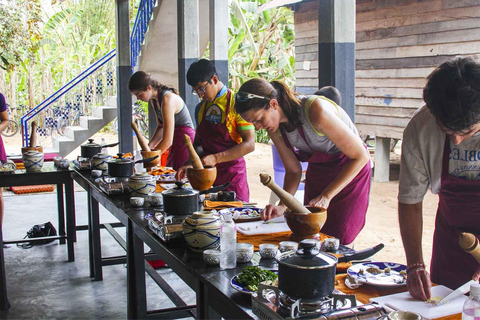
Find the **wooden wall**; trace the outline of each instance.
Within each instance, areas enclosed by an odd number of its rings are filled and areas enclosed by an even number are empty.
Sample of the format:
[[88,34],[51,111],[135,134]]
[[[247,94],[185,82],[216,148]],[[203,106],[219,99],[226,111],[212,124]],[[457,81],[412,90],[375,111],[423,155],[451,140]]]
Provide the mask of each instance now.
[[[356,124],[361,133],[383,137],[400,139],[404,128],[414,111],[423,105],[422,92],[426,76],[440,63],[457,55],[472,55],[480,58],[480,0],[357,0],[356,17]],[[295,11],[297,91],[307,93],[315,92],[318,83],[318,62],[316,58],[318,39],[318,28],[316,8],[317,1],[306,1],[293,7]]]

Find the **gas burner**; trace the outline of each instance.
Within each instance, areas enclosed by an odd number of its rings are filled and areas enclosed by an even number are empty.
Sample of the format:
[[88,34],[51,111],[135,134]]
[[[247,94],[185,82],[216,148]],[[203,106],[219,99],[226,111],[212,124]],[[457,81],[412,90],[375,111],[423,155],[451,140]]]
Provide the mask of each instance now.
[[128,178],[104,176],[95,180],[99,183],[99,188],[109,195],[119,194],[123,194],[129,192],[130,190],[128,186]]
[[183,238],[183,231],[182,224],[184,220],[189,215],[170,215],[160,210],[155,210],[154,212],[146,215],[146,219],[148,220],[148,227],[165,242]]
[[319,299],[301,299],[295,300],[280,291],[278,302],[279,304],[279,311],[284,314],[287,315],[299,313],[303,315],[304,314],[309,314],[326,313],[332,311],[334,308],[334,300],[333,296],[326,296]]

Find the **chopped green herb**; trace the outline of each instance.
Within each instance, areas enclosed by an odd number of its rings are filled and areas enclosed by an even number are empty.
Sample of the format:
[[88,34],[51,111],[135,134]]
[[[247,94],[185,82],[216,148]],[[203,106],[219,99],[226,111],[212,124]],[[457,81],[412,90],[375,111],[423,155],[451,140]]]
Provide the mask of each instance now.
[[255,266],[249,266],[244,268],[242,272],[238,275],[237,274],[236,280],[239,284],[243,285],[245,289],[255,292],[258,290],[258,286],[261,282],[269,280],[270,281],[274,281],[278,276],[271,271],[262,269],[262,268]]

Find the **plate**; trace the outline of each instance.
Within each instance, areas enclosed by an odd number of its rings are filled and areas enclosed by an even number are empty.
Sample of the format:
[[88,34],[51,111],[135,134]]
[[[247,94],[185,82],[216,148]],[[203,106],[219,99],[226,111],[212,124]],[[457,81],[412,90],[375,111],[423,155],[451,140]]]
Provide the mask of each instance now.
[[158,183],[175,183],[176,181],[175,177],[175,173],[170,173],[172,174],[164,174],[156,176],[155,176],[157,184]]
[[249,290],[245,288],[240,284],[236,281],[236,279],[238,275],[234,275],[236,276],[232,277],[230,283],[233,288],[238,291],[242,293],[248,294],[252,294],[252,291]]
[[[403,271],[406,272],[407,267],[404,265],[396,263],[384,262],[370,262],[366,263],[356,264],[348,268],[347,273],[358,281],[364,283],[372,285],[381,286],[401,286],[406,285],[406,278],[399,272]],[[367,271],[368,268],[378,268],[383,272],[376,274]],[[387,268],[390,268],[390,273],[386,273],[383,271]]]
[[228,212],[230,212],[233,216],[237,211],[239,214],[238,218],[234,219],[233,219],[235,223],[250,222],[256,221],[260,221],[261,217],[260,212],[264,210],[263,209],[256,207],[239,207],[235,208],[230,208],[219,210],[219,214],[222,215]]

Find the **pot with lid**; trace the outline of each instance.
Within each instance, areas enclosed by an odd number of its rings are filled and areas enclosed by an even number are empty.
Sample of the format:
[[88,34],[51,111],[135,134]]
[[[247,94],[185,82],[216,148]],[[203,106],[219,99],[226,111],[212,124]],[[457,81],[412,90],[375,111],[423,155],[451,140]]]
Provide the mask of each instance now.
[[316,242],[311,239],[307,239],[300,242],[300,248],[296,251],[290,251],[277,255],[276,259],[278,263],[278,286],[280,290],[292,299],[319,299],[332,294],[334,288],[336,268],[338,260],[335,256],[326,253],[320,252],[315,248]]
[[164,209],[165,213],[169,215],[189,215],[199,210],[199,191],[192,189],[188,189],[184,188],[184,182],[180,181],[175,181],[176,187],[162,192],[163,197]]
[[108,163],[108,174],[113,177],[127,177],[125,178],[131,177],[134,173],[134,167],[135,163],[146,162],[156,159],[159,156],[157,156],[136,161],[134,161],[130,158],[123,158],[123,153],[118,153],[118,158],[114,159],[110,159],[107,163]]
[[119,142],[110,144],[102,145],[92,142],[95,140],[93,139],[88,139],[88,143],[81,145],[81,157],[90,159],[97,154],[101,152],[102,148],[111,147],[115,146],[119,144]]

